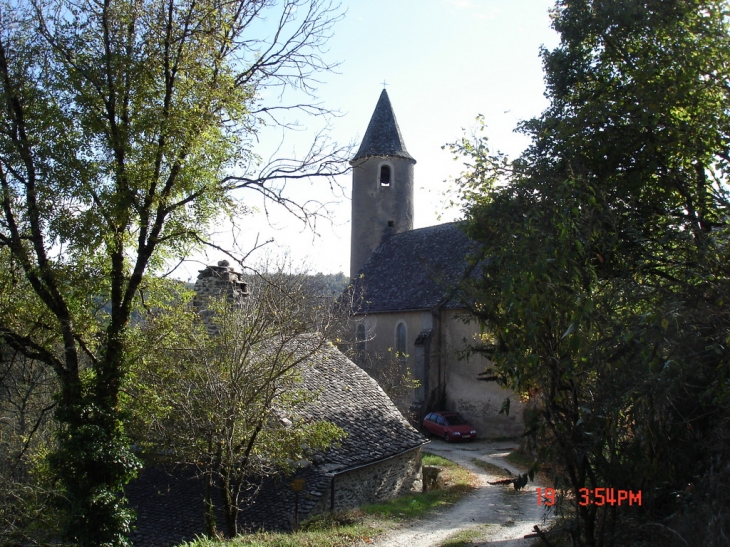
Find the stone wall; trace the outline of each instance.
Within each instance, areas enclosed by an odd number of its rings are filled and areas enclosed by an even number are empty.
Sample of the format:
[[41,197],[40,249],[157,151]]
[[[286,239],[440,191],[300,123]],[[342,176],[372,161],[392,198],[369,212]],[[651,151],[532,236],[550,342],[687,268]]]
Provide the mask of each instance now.
[[[351,509],[364,504],[385,501],[412,492],[422,492],[422,471],[421,466],[422,452],[420,446],[406,452],[386,460],[334,476],[334,510],[340,510]],[[321,503],[326,504],[328,509],[331,499],[331,492],[329,488]]]
[[[387,162],[385,157],[370,157],[355,161],[353,165],[352,207],[350,276],[353,280],[359,273],[362,266],[370,257],[374,251],[388,235],[413,230],[413,216],[414,204],[413,200],[414,160],[392,156],[387,156]],[[392,183],[386,187],[379,183],[379,168],[384,162],[392,166]]]
[[211,265],[200,271],[194,287],[196,295],[193,300],[194,306],[207,326],[210,334],[217,334],[218,329],[210,320],[214,312],[206,308],[208,299],[224,296],[233,302],[248,296],[247,284],[243,279],[241,274],[233,270],[227,261],[223,260],[216,265]]

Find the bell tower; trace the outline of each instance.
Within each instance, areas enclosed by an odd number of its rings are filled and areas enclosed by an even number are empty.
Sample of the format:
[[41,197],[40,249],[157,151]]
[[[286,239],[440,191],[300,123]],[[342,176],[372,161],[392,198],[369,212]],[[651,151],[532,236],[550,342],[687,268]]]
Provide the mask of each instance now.
[[413,205],[414,165],[416,161],[406,150],[387,92],[383,89],[370,121],[358,152],[350,162],[353,169],[350,276],[353,280],[372,253],[388,235],[413,230]]

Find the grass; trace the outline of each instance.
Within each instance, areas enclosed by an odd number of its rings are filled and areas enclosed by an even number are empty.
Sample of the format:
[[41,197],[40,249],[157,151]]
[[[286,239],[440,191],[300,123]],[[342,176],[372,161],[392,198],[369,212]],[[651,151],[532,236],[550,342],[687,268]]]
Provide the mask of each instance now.
[[[292,533],[272,532],[262,532],[243,534],[232,540],[222,541],[202,539],[180,545],[179,547],[346,547],[353,545],[373,542],[372,538],[405,519],[419,518],[434,508],[451,505],[475,488],[475,476],[448,459],[424,453],[423,464],[440,466],[445,480],[445,488],[424,493],[410,494],[379,504],[372,504],[364,506],[355,511],[321,515],[303,524],[300,530]],[[445,544],[451,547],[465,544]]]
[[200,538],[192,542],[183,544],[178,547],[332,547],[346,547],[363,542],[367,543],[372,542],[371,537],[381,532],[381,528],[364,522],[356,512],[340,512],[340,513],[320,515],[303,524],[299,531],[290,533],[264,531],[252,533],[243,534],[231,540],[221,541]]
[[463,530],[449,537],[443,542],[439,544],[439,547],[468,547],[473,545],[479,541],[483,534],[483,530],[479,528],[470,528],[472,529]]

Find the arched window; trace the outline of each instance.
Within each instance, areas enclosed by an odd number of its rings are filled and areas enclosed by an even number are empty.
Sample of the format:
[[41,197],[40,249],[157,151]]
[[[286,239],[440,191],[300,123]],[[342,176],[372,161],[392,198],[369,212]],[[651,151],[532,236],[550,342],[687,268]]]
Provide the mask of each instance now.
[[356,337],[357,339],[357,344],[356,348],[358,353],[364,353],[366,349],[366,329],[364,324],[360,323],[357,327]]
[[406,361],[407,351],[407,331],[405,323],[399,322],[396,328],[396,336],[395,345],[397,358],[402,361]]
[[380,166],[379,179],[381,186],[389,186],[391,182],[391,168],[388,164],[384,164]]

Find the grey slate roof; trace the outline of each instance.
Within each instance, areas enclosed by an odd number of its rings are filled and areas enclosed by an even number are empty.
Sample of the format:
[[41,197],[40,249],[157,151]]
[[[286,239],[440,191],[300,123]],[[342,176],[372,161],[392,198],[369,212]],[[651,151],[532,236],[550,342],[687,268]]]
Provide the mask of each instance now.
[[[299,364],[305,389],[319,394],[318,400],[302,408],[301,415],[319,420],[327,420],[341,427],[348,434],[341,443],[314,457],[315,463],[299,471],[295,476],[306,478],[306,487],[299,500],[300,518],[306,519],[328,489],[334,475],[362,465],[371,464],[421,446],[427,440],[408,423],[385,393],[372,378],[328,342]],[[137,529],[132,535],[134,547],[172,547],[203,532],[202,505],[203,483],[191,466],[165,470],[157,468],[145,469],[137,480],[131,482],[125,490],[131,506],[138,512]],[[239,523],[244,528],[291,529],[295,494],[288,485],[293,477],[274,476],[260,481],[258,493],[254,501],[241,508]],[[307,351],[311,335],[303,335],[293,342],[301,347],[296,351]],[[223,516],[218,514],[219,529],[225,529]]]
[[387,92],[383,89],[370,121],[358,152],[350,162],[371,156],[393,156],[408,159],[415,163],[416,161],[407,151],[400,132]]
[[[314,458],[316,463],[298,472],[296,476],[306,479],[306,487],[299,500],[301,520],[306,519],[330,486],[332,476],[362,465],[368,465],[419,447],[427,440],[411,426],[374,380],[333,346],[326,345],[301,366],[304,385],[308,390],[320,393],[318,401],[307,406],[301,414],[317,420],[327,420],[341,427],[348,434],[339,445]],[[264,480],[260,486],[260,491],[255,501],[242,509],[240,520],[250,527],[272,529],[290,529],[295,495],[287,485],[292,477],[277,476]]]
[[339,447],[329,449],[323,456],[322,468],[328,472],[341,472],[354,467],[393,456],[423,444],[426,439],[409,424],[375,380],[338,350],[329,344],[309,359],[302,369],[304,384],[309,391],[321,391],[317,402],[308,406],[303,413],[315,419],[331,421],[349,433]]
[[418,229],[389,236],[373,253],[370,258],[363,266],[355,283],[356,313],[370,313],[412,310],[427,310],[439,305],[445,308],[461,308],[457,287],[461,280],[474,271],[470,256],[477,250],[477,244],[461,230],[458,223],[448,223],[440,225]]

